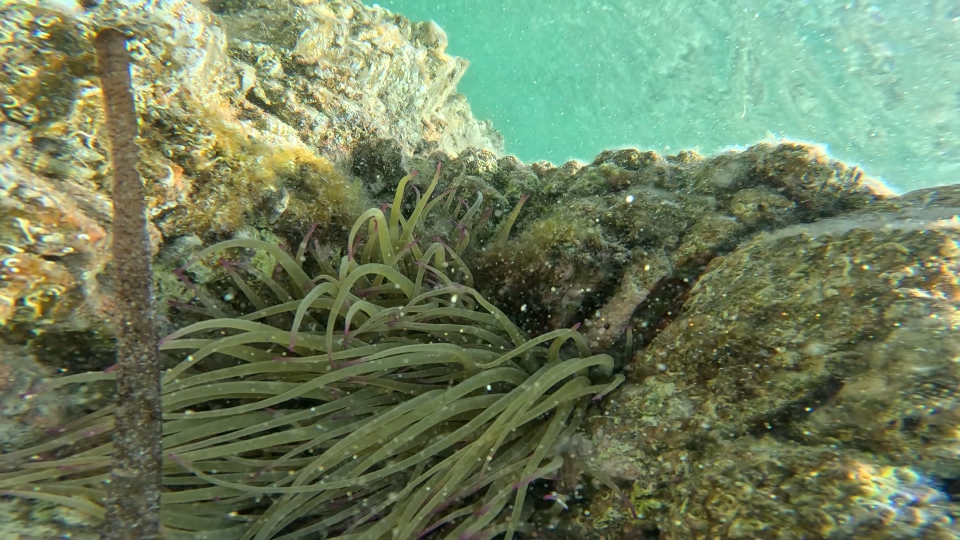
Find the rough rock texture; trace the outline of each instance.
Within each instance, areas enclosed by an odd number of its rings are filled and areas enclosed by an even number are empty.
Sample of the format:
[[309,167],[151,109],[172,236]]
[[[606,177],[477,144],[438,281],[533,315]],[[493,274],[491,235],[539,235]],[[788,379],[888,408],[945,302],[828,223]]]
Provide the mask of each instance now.
[[297,1],[141,2],[106,2],[87,12],[70,0],[34,2],[13,1],[0,4],[0,250],[5,261],[0,270],[0,322],[42,327],[64,323],[75,326],[98,320],[111,301],[96,281],[107,263],[104,250],[110,225],[109,172],[101,100],[91,40],[98,27],[113,25],[128,28],[141,127],[142,165],[155,244],[193,235],[206,239],[229,236],[248,226],[304,231],[313,220],[338,233],[365,207],[363,188],[332,165],[351,160],[353,151],[370,137],[390,136],[404,153],[439,150],[456,155],[469,144],[502,154],[502,141],[487,123],[477,121],[455,88],[468,63],[445,53],[446,36],[435,23],[414,24],[379,7],[368,7],[355,0],[332,2]]
[[398,141],[405,151],[440,149],[454,154],[467,146],[484,147],[502,154],[502,139],[489,125],[474,119],[464,98],[455,94],[455,87],[469,63],[446,54],[447,36],[435,22],[413,23],[378,6],[368,7],[355,0],[324,2],[301,0],[282,2],[258,0],[223,0],[209,4],[219,16],[228,39],[228,52],[239,78],[249,120],[269,123],[282,122],[282,129],[293,129],[301,140],[330,157],[351,152],[357,141],[371,135],[388,135]]
[[7,451],[14,448],[22,447],[23,443],[43,434],[44,430],[56,427],[62,420],[62,403],[55,393],[40,393],[41,380],[49,376],[48,369],[39,365],[34,357],[22,348],[0,345],[0,403],[4,404],[0,412],[0,451]]
[[[955,478],[960,474],[960,391],[960,319],[958,315],[960,284],[960,188],[954,186],[914,192],[829,219],[758,234],[724,257],[715,258],[691,290],[678,316],[627,365],[628,379],[590,426],[593,447],[587,461],[633,488],[634,503],[642,512],[641,524],[659,529],[660,538],[954,538],[958,534]],[[636,526],[621,510],[605,537],[626,539]],[[583,537],[597,537],[596,524],[578,520]]]
[[709,262],[757,232],[831,216],[867,205],[888,195],[856,169],[830,159],[817,147],[790,143],[774,144],[763,143],[741,152],[732,152],[708,158],[687,152],[671,157],[632,149],[604,152],[588,165],[571,161],[559,168],[545,162],[525,166],[510,157],[487,163],[488,174],[482,176],[513,202],[523,193],[532,194],[517,225],[516,239],[507,247],[490,246],[472,261],[478,274],[497,284],[484,293],[525,316],[528,328],[537,332],[584,322],[593,346],[605,350],[622,337],[627,325],[635,328],[640,346],[648,341],[660,325],[668,323],[675,304]]
[[50,334],[37,340],[29,346],[16,346],[0,344],[0,453],[19,449],[41,437],[56,434],[65,421],[94,411],[113,398],[113,387],[106,384],[80,385],[51,391],[45,384],[55,377],[93,369],[107,357],[113,362],[114,352],[87,342],[70,342],[70,334]]
[[88,521],[86,517],[78,511],[64,507],[49,505],[36,505],[28,506],[16,499],[0,499],[0,533],[3,537],[18,540],[50,540],[68,538],[72,540],[97,540],[99,535],[96,529],[88,528],[83,525]]
[[[105,263],[106,233],[102,223],[109,218],[109,207],[103,199],[89,198],[73,191],[70,184],[57,185],[55,181],[39,176],[16,162],[0,163],[0,246],[4,251],[0,267],[0,324],[13,320],[29,320],[41,325],[70,317],[74,310],[100,310],[95,277]],[[84,296],[91,300],[84,305]],[[87,294],[78,294],[82,288]]]

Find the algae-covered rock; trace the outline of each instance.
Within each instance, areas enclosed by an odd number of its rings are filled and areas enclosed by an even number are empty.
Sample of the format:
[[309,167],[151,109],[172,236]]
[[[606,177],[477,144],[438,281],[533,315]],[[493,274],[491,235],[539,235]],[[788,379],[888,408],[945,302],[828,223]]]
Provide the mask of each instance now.
[[833,446],[799,445],[764,437],[758,440],[747,438],[724,445],[708,460],[691,469],[685,481],[673,490],[680,504],[670,505],[660,537],[664,540],[695,538],[756,538],[789,539],[815,538],[898,539],[918,538],[946,540],[960,535],[960,526],[955,523],[957,507],[942,490],[936,479],[907,466],[890,465],[871,454],[849,449],[839,450]]
[[[747,438],[720,443],[707,459],[685,463],[664,478],[672,483],[657,490],[635,484],[630,495],[641,517],[637,521],[608,494],[597,496],[588,507],[573,507],[573,515],[567,519],[544,523],[542,537],[550,539],[651,539],[672,540],[710,538],[749,539],[906,539],[917,538],[943,540],[958,537],[960,529],[955,522],[957,506],[943,490],[937,479],[919,472],[913,467],[887,464],[872,454],[851,450],[841,450],[829,445],[798,445],[771,437]],[[651,516],[660,516],[655,527]]]
[[[960,413],[958,305],[960,187],[943,187],[885,200],[835,217],[755,235],[730,254],[716,258],[691,289],[679,315],[628,365],[628,383],[612,397],[604,416],[593,421],[594,463],[609,475],[649,491],[634,504],[654,499],[659,510],[644,517],[667,538],[744,538],[762,536],[766,538],[946,538],[955,533],[948,518],[955,513],[953,480],[960,471],[957,418]],[[888,476],[885,471],[903,471],[912,478],[910,486],[890,487],[885,500],[903,497],[939,507],[936,511],[895,502],[852,502],[865,477]],[[754,488],[790,484],[791,497],[754,498]],[[834,463],[831,481],[819,475],[826,453]],[[816,516],[798,510],[798,505],[834,508]],[[721,484],[748,490],[723,498]]]
[[108,262],[106,251],[111,220],[109,162],[92,36],[105,25],[128,29],[135,95],[140,118],[141,172],[145,182],[155,244],[195,235],[207,241],[236,234],[246,227],[302,233],[314,222],[321,224],[320,235],[349,226],[366,204],[359,183],[333,164],[347,161],[363,140],[389,135],[403,152],[442,150],[454,154],[473,144],[502,154],[502,141],[488,124],[478,122],[454,89],[468,63],[445,53],[446,36],[435,23],[415,24],[384,9],[353,0],[335,1],[102,2],[86,9],[71,1],[31,2],[14,0],[0,5],[0,246],[10,264],[1,270],[8,279],[0,287],[0,322],[21,323],[35,329],[61,324],[77,326],[91,323],[70,318],[79,305],[93,323],[109,312],[109,289],[96,286]]
[[[679,308],[678,302],[713,258],[733,250],[737,243],[753,234],[860,208],[890,195],[857,169],[829,159],[819,147],[790,143],[762,143],[741,152],[731,152],[708,158],[691,153],[669,156],[629,149],[602,153],[589,165],[572,161],[559,167],[543,162],[526,165],[511,157],[495,160],[465,153],[445,166],[444,179],[454,178],[470,192],[482,191],[488,202],[496,201],[490,218],[495,225],[486,232],[476,231],[483,247],[467,255],[483,293],[517,315],[528,331],[541,332],[582,323],[593,346],[604,350],[623,338],[627,326],[635,329],[637,345],[645,345]],[[492,241],[498,226],[525,194],[528,198],[508,242]]]
[[19,500],[13,499],[0,499],[0,537],[19,540],[48,540],[68,538],[72,540],[95,540],[99,538],[99,532],[95,526],[84,519],[80,512],[68,508],[50,505],[36,505],[29,507]]
[[0,410],[0,452],[22,447],[27,443],[32,441],[49,429],[54,428],[62,421],[63,406],[55,394],[41,392],[42,381],[51,374],[48,368],[41,366],[31,354],[22,348],[0,345],[0,402],[3,406]]
[[104,300],[100,296],[95,278],[106,262],[106,233],[102,223],[109,220],[109,207],[102,198],[88,197],[76,192],[76,186],[68,183],[59,184],[36,174],[15,161],[0,163],[0,247],[4,252],[0,265],[0,324],[24,321],[40,326],[59,323],[75,319],[77,312],[102,314]]

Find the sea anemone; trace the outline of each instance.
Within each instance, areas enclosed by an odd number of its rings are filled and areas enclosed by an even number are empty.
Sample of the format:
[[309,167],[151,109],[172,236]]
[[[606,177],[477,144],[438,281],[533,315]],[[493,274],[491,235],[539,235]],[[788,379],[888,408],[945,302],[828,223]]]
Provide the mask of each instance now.
[[[409,175],[401,180],[388,214],[376,208],[364,212],[350,231],[346,253],[335,270],[308,233],[293,256],[273,243],[237,238],[205,248],[177,272],[186,283],[188,266],[217,259],[254,310],[238,317],[196,285],[197,309],[210,317],[174,332],[161,341],[161,350],[186,356],[162,376],[164,469],[161,519],[163,536],[172,539],[293,539],[297,538],[404,539],[430,537],[460,540],[506,536],[529,529],[530,483],[555,477],[563,464],[561,442],[570,438],[591,397],[603,396],[623,380],[612,376],[613,358],[592,352],[576,329],[559,329],[528,340],[506,315],[479,295],[461,256],[480,205],[442,205],[457,224],[455,248],[438,238],[427,245],[416,237],[430,211],[456,194],[451,190],[433,198],[440,168],[408,218],[400,212]],[[36,446],[1,456],[0,490],[5,494],[60,504],[102,519],[115,408],[107,407],[67,425]],[[278,272],[264,272],[227,256],[238,253],[266,253],[276,261]],[[48,383],[47,391],[64,385],[115,379],[110,371],[68,376]],[[504,242],[517,209],[495,237]],[[322,270],[312,278],[305,268],[315,266]],[[589,372],[605,380],[592,383]]]

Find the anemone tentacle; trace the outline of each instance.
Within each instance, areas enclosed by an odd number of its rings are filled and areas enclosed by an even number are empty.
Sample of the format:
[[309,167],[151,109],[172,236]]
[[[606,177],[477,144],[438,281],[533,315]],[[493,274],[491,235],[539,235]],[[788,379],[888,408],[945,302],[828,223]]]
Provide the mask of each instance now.
[[[484,198],[479,195],[456,222],[459,239],[453,248],[438,238],[422,248],[416,234],[434,209],[460,214],[455,189],[431,198],[440,178],[440,167],[408,218],[401,214],[403,192],[412,175],[402,178],[388,215],[376,208],[364,212],[348,234],[346,254],[337,269],[326,263],[316,242],[311,250],[312,225],[293,257],[270,243],[246,239],[229,240],[203,249],[184,269],[214,257],[255,309],[231,318],[195,285],[199,300],[214,317],[177,330],[162,341],[163,351],[185,354],[183,360],[165,373],[163,381],[164,447],[162,530],[167,539],[289,540],[315,537],[369,540],[430,538],[458,539],[528,530],[528,486],[555,474],[563,462],[556,444],[571,434],[589,401],[607,394],[623,380],[622,375],[595,385],[586,375],[591,368],[612,371],[612,357],[592,353],[577,329],[560,329],[528,340],[507,316],[480,295],[461,256]],[[0,456],[0,489],[6,494],[67,506],[96,518],[103,517],[104,480],[109,476],[111,406],[72,423],[34,447]],[[275,277],[232,262],[228,255],[236,249],[264,251],[274,258],[284,275]],[[114,379],[114,373],[102,372],[65,377],[49,387]],[[505,242],[526,195],[495,235],[495,243]],[[305,268],[309,250],[322,270],[312,277]]]

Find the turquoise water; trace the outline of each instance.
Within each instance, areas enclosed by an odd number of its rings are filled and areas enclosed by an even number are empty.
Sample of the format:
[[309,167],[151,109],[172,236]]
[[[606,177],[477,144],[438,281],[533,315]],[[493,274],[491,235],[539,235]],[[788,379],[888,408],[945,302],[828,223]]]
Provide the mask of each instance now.
[[491,119],[505,137],[507,150],[526,161],[589,159],[605,148],[629,146],[667,151],[693,148],[709,154],[725,147],[749,145],[762,139],[781,137],[825,144],[832,156],[861,165],[867,172],[902,190],[956,182],[960,171],[960,25],[960,4],[953,0],[919,1],[674,0],[659,2],[628,0],[386,0],[379,3],[414,20],[435,20],[448,32],[449,51],[473,63],[458,88],[467,96],[477,117]]

